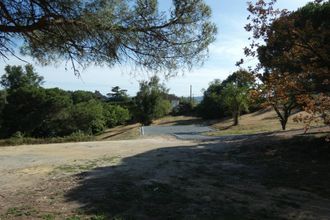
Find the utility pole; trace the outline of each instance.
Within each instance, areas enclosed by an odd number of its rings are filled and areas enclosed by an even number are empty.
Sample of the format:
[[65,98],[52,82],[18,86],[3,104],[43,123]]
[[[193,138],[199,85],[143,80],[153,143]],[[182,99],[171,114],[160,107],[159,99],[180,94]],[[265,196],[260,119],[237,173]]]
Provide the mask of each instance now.
[[192,105],[192,85],[190,85],[190,102]]

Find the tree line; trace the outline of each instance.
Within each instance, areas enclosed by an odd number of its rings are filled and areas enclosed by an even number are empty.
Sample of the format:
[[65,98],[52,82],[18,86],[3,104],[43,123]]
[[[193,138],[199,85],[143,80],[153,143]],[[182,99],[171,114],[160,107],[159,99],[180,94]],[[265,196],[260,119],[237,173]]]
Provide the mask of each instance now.
[[22,135],[28,137],[61,137],[70,135],[79,132],[90,135],[97,134],[109,128],[129,122],[140,122],[144,124],[150,124],[153,119],[157,118],[169,113],[171,107],[170,102],[166,99],[168,90],[160,82],[158,77],[154,77],[147,81],[140,82],[140,90],[135,97],[129,97],[124,89],[117,86],[112,88],[111,92],[105,96],[98,92],[80,91],[67,91],[57,88],[52,88],[48,89],[42,87],[44,81],[42,77],[36,73],[31,64],[24,67],[20,66],[6,66],[4,75],[3,73],[0,83],[4,89],[0,91],[0,134],[2,138],[7,138],[13,136]]

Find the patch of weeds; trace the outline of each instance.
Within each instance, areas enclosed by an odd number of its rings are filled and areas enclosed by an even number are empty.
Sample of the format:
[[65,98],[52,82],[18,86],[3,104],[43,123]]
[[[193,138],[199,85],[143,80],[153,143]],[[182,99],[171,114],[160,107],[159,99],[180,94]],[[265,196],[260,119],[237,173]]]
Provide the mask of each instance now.
[[38,144],[60,143],[77,142],[82,142],[95,141],[96,139],[94,136],[88,135],[81,132],[76,132],[68,136],[62,137],[58,137],[40,138],[26,137],[20,132],[16,132],[12,137],[5,139],[1,139],[0,142],[0,146],[13,146],[27,144],[27,145]]
[[59,173],[63,173],[62,172],[70,174],[82,172],[91,170],[95,168],[107,165],[112,165],[117,164],[120,160],[121,158],[118,156],[115,156],[111,157],[104,157],[92,160],[86,161],[85,163],[81,164],[77,164],[63,165],[56,167],[54,172],[50,174]]
[[80,215],[84,215],[85,213],[85,211],[81,208],[77,208],[75,211],[76,214]]
[[[93,216],[89,219],[92,220],[104,220],[109,219],[103,214],[99,214],[94,216]],[[122,219],[120,218],[118,218],[118,220]]]
[[41,217],[43,220],[55,220],[55,216],[51,214],[46,214]]
[[37,211],[36,210],[29,207],[12,207],[8,209],[6,213],[7,216],[12,216],[16,217],[23,216],[31,216],[37,214]]
[[80,220],[82,219],[78,216],[72,216],[65,219],[66,220]]

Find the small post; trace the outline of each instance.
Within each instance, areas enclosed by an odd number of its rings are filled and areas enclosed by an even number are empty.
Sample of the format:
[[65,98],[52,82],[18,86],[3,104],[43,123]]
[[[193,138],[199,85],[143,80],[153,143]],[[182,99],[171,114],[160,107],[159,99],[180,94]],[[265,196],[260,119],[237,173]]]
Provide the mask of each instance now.
[[140,129],[140,132],[141,136],[144,136],[144,131],[143,124]]

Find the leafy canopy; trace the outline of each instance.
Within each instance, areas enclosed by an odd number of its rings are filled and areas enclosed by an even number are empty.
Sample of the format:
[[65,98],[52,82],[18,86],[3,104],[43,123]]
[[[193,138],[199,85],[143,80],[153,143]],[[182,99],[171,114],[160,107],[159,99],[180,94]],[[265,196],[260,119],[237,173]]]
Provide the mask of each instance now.
[[137,94],[135,98],[136,112],[137,119],[142,123],[146,125],[151,124],[153,119],[159,118],[169,113],[171,106],[169,101],[164,98],[167,96],[168,90],[165,85],[160,83],[160,79],[156,76],[154,76],[148,81],[144,81],[140,82],[140,89]]
[[1,76],[1,80],[0,83],[4,88],[12,90],[27,86],[33,86],[37,87],[43,84],[43,77],[38,75],[34,70],[32,65],[26,65],[23,70],[23,66],[9,66],[9,65],[5,67],[5,73]]
[[62,59],[69,61],[77,74],[77,64],[85,65],[92,64],[106,64],[110,66],[119,63],[130,63],[153,71],[168,70],[169,74],[181,68],[190,68],[193,64],[201,63],[207,54],[207,46],[214,41],[217,27],[210,21],[211,9],[201,0],[173,0],[173,5],[167,13],[159,10],[157,0],[57,0],[1,0],[0,5],[0,55],[5,58],[9,54],[15,54],[14,47],[18,40],[23,40],[24,44],[21,48],[22,54],[28,54],[45,64]]
[[275,0],[263,1],[265,0],[259,0],[254,3],[250,2],[248,9],[251,14],[249,17],[250,23],[246,25],[246,30],[252,34],[251,43],[245,50],[245,55],[259,58],[259,64],[255,70],[258,74],[260,79],[263,83],[262,94],[268,100],[268,104],[272,105],[277,113],[284,130],[288,118],[291,114],[293,109],[297,106],[312,114],[305,119],[301,118],[297,120],[307,122],[307,126],[314,119],[322,117],[325,124],[330,124],[330,104],[329,75],[330,53],[329,41],[330,37],[330,1],[316,0],[295,11],[290,12],[286,10],[281,11],[274,8]]

